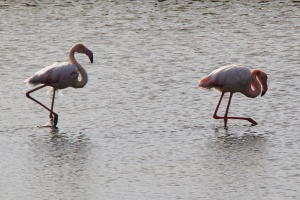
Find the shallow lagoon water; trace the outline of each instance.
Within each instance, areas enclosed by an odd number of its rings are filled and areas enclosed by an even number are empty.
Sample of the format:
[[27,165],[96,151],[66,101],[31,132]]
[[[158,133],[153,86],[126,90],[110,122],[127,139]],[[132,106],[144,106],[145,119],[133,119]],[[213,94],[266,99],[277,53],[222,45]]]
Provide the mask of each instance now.
[[[1,199],[196,199],[297,199],[300,195],[300,176],[299,91],[300,3],[295,1],[167,1],[64,1],[42,1],[0,2],[1,24],[0,33],[1,39],[1,88],[0,169]],[[58,129],[43,128],[37,127],[48,122],[48,113],[25,97],[25,92],[30,89],[23,81],[41,68],[57,61],[66,61],[69,49],[76,42],[82,42],[94,52],[94,63],[90,64],[85,56],[77,55],[77,59],[86,69],[89,75],[89,83],[82,89],[66,88],[56,99],[55,109],[59,116]],[[216,92],[197,88],[198,80],[217,68],[229,63],[242,63],[252,68],[259,68],[269,75],[269,90],[264,97],[249,99],[240,94],[234,94],[230,111],[231,115],[250,116],[259,123],[252,127],[248,122],[229,120],[228,130],[224,130],[222,121],[213,119],[212,115],[220,95]],[[33,95],[46,104],[50,104],[51,96],[44,89]],[[220,114],[226,109],[224,101]]]

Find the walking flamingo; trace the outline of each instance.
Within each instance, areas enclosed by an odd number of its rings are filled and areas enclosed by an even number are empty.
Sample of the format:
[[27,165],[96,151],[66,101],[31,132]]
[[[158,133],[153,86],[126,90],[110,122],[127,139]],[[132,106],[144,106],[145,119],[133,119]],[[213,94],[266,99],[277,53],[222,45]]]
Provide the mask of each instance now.
[[[236,119],[245,120],[249,121],[253,126],[258,124],[252,118],[240,117],[228,117],[228,112],[233,93],[239,92],[250,98],[256,98],[261,92],[261,97],[266,93],[268,89],[267,82],[267,75],[263,71],[256,69],[251,71],[246,67],[236,64],[225,66],[215,70],[206,77],[200,80],[198,86],[207,89],[215,88],[217,90],[221,92],[221,96],[214,113],[213,118],[218,119],[224,119],[224,127],[227,128],[227,119]],[[223,117],[216,115],[223,97],[226,92],[230,92],[230,95],[225,113]]]
[[[69,62],[62,62],[60,63],[56,62],[49,66],[42,69],[29,78],[25,80],[26,83],[34,86],[40,84],[44,84],[27,92],[26,95],[27,97],[37,103],[50,112],[49,116],[51,125],[52,126],[56,127],[58,120],[58,116],[53,110],[56,89],[63,89],[68,87],[81,88],[85,86],[88,81],[88,77],[87,73],[83,67],[78,63],[74,57],[75,52],[79,53],[83,53],[87,55],[93,64],[93,53],[87,48],[82,44],[79,43],[74,45],[71,49],[69,53]],[[29,95],[31,93],[45,87],[49,86],[53,88],[51,108],[47,107]],[[78,81],[79,73],[81,78]]]

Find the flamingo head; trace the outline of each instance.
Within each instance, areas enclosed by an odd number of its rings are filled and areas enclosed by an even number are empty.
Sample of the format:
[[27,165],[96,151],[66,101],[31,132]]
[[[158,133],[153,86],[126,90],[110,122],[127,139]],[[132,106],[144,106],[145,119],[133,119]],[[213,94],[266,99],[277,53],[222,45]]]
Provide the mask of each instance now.
[[75,52],[79,53],[83,53],[87,55],[89,58],[91,63],[93,63],[93,55],[92,51],[91,51],[82,44],[80,43],[78,43],[73,46],[73,47],[75,51]]
[[262,91],[261,96],[262,96],[266,93],[268,89],[267,80],[268,78],[266,73],[261,71],[260,72],[258,75],[258,79],[262,86]]

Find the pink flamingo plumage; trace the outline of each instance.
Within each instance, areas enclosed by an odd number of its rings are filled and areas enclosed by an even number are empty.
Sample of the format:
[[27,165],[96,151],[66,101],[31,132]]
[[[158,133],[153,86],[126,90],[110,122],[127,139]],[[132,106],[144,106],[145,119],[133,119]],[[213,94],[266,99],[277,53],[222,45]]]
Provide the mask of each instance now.
[[[247,120],[254,125],[258,124],[252,118],[240,117],[228,117],[228,112],[233,93],[239,92],[250,98],[256,98],[261,92],[261,97],[266,93],[268,89],[267,82],[267,74],[260,70],[256,69],[251,71],[246,67],[236,64],[232,65],[224,66],[220,68],[215,70],[206,77],[200,80],[198,86],[204,88],[208,89],[213,88],[221,92],[221,96],[214,113],[213,117],[216,119],[224,119],[224,127],[227,128],[227,119],[236,119]],[[228,91],[230,95],[225,113],[223,117],[216,115],[223,97]]]
[[[29,78],[24,81],[28,84],[33,85],[44,84],[27,92],[26,95],[27,97],[40,105],[50,112],[49,118],[52,126],[56,127],[58,120],[58,115],[53,111],[55,92],[58,89],[63,89],[68,87],[81,88],[85,86],[88,81],[88,77],[87,73],[83,67],[78,63],[74,57],[75,52],[79,53],[83,53],[87,55],[92,63],[93,61],[93,53],[87,48],[82,44],[77,43],[71,49],[69,53],[69,62],[63,62],[59,63],[57,62],[49,66],[42,69]],[[50,86],[53,88],[51,108],[47,107],[29,95],[31,93],[45,87]],[[78,81],[79,73],[81,78]]]

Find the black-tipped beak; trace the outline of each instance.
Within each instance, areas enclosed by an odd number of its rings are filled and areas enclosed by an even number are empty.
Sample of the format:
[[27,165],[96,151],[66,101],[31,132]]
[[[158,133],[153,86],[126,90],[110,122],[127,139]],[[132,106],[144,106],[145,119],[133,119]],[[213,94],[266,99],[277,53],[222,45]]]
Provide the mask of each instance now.
[[90,49],[84,48],[84,52],[88,57],[89,58],[91,63],[93,63],[93,55],[92,51],[88,50]]
[[262,85],[262,91],[261,96],[265,95],[265,94],[268,90],[268,86],[266,82],[263,84]]
[[91,63],[93,63],[93,54],[91,54],[90,59]]

